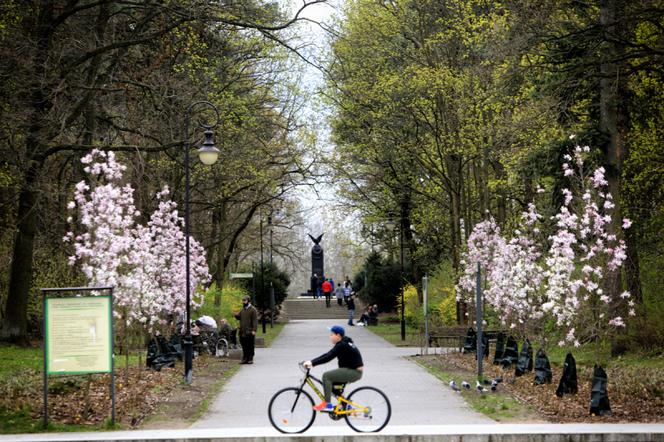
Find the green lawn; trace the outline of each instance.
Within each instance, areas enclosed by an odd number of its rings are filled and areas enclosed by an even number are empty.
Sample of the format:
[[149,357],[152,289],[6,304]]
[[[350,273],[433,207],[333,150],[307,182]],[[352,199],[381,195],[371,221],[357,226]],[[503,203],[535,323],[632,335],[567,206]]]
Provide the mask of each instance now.
[[396,346],[417,347],[421,346],[423,344],[422,339],[418,330],[407,325],[406,328],[406,341],[401,341],[401,328],[400,323],[388,323],[379,321],[379,325],[366,327],[366,329],[385,339],[390,343]]
[[[630,352],[618,357],[610,358],[610,347],[608,344],[603,346],[600,352],[600,356],[601,360],[607,361],[607,367],[622,366],[627,366],[635,368],[645,368],[664,369],[664,354],[651,354],[640,351]],[[556,346],[548,349],[547,354],[552,364],[562,366],[567,352],[571,351],[578,365],[593,366],[596,361],[596,350],[594,344],[588,344],[575,348],[565,348]]]
[[279,322],[275,322],[274,327],[270,327],[270,323],[266,324],[266,332],[264,335],[262,332],[261,324],[259,324],[257,335],[259,337],[264,337],[265,341],[265,347],[270,347],[275,339],[276,339],[283,329],[286,323]]
[[49,423],[48,428],[44,429],[42,420],[35,421],[32,417],[31,411],[28,407],[18,410],[10,410],[0,406],[0,434],[13,434],[43,432],[71,432],[86,431],[109,430],[109,426],[88,425],[58,424]]
[[42,372],[43,364],[43,350],[39,347],[21,347],[13,345],[6,345],[2,344],[0,347],[0,383],[4,382],[14,377],[18,374],[36,374]]
[[474,379],[469,378],[469,374],[459,371],[450,371],[450,369],[442,366],[433,357],[412,357],[411,359],[419,365],[423,367],[429,372],[447,384],[453,379],[455,379],[460,388],[461,380],[464,379],[469,380],[473,386],[470,390],[463,390],[459,393],[462,397],[474,410],[483,414],[499,422],[504,422],[508,421],[517,422],[529,421],[536,417],[535,413],[531,408],[512,397],[509,394],[501,392],[489,392],[481,395],[476,392],[474,385]]

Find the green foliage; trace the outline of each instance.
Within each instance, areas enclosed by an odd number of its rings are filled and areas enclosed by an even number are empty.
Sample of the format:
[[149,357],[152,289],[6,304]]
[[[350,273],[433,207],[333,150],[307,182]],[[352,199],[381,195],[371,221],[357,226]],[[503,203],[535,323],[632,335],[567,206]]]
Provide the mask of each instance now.
[[397,298],[400,292],[400,268],[398,264],[391,262],[382,258],[378,253],[374,252],[368,256],[361,271],[355,275],[353,286],[362,301],[367,304],[378,304],[381,311],[391,311],[397,307]]
[[[454,323],[456,306],[453,289],[459,267],[459,254],[474,225],[491,214],[504,230],[515,223],[529,202],[536,201],[545,223],[540,240],[546,249],[552,216],[561,203],[561,189],[571,186],[560,167],[572,144],[596,146],[590,154],[593,166],[604,166],[611,181],[611,193],[623,215],[634,221],[627,238],[630,267],[606,291],[615,298],[627,288],[639,299],[638,282],[643,291],[642,319],[625,337],[647,345],[661,345],[662,283],[655,269],[664,266],[664,177],[663,162],[664,92],[661,71],[664,11],[642,1],[588,2],[562,5],[554,0],[513,2],[406,0],[383,2],[360,0],[347,3],[332,48],[333,61],[329,67],[329,102],[333,109],[332,138],[337,147],[333,159],[341,196],[359,212],[372,243],[388,254],[395,254],[394,234],[384,228],[388,210],[400,214],[403,221],[398,230],[406,233],[407,260],[414,280],[431,273],[431,315],[445,325]],[[411,322],[417,322],[415,297],[410,297],[405,311]],[[617,24],[601,22],[614,7]],[[439,285],[435,280],[440,265],[448,267]],[[366,282],[363,274],[354,285],[363,293]],[[543,338],[551,331],[550,323],[538,329]],[[499,326],[489,310],[489,326]],[[605,76],[613,68],[617,74]]]
[[225,284],[221,291],[221,306],[214,306],[214,300],[219,291],[214,283],[203,293],[203,304],[199,308],[195,310],[192,319],[205,315],[210,316],[218,320],[224,318],[233,324],[233,313],[239,311],[242,305],[241,301],[243,296],[248,293],[244,287],[231,283]]
[[395,317],[390,317],[382,315],[377,326],[371,326],[366,329],[381,337],[390,343],[396,346],[417,347],[421,346],[423,344],[422,337],[419,328],[406,324],[406,341],[401,341],[401,328],[399,318]]
[[[256,291],[255,298],[256,307],[260,309],[270,307],[270,289],[272,285],[274,290],[275,304],[277,310],[288,294],[288,288],[290,284],[290,277],[287,272],[279,268],[276,264],[264,263],[262,273],[260,266],[253,270],[255,280],[247,279],[240,280],[241,285],[247,293],[251,294],[252,288],[255,286]],[[261,288],[261,274],[263,279]]]
[[429,294],[429,312],[433,326],[439,325],[442,326],[452,326],[456,324],[456,307],[455,276],[450,261],[443,261],[429,278],[428,292]]

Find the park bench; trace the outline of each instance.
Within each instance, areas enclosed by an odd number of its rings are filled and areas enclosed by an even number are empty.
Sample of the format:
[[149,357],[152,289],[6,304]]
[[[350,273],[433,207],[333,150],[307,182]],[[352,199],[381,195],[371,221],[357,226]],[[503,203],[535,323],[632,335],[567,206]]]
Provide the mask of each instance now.
[[[464,343],[469,327],[465,326],[463,327],[450,327],[433,331],[429,333],[429,346],[434,347],[439,347],[456,348],[460,353],[464,347]],[[487,336],[489,340],[490,345],[492,340],[494,342],[499,331],[497,330],[483,330],[483,335]]]

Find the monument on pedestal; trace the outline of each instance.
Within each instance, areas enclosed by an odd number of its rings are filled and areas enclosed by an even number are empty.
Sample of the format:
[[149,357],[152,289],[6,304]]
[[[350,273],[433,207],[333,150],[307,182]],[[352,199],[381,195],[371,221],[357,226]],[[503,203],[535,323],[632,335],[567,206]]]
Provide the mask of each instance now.
[[315,239],[310,233],[309,236],[314,243],[311,252],[311,275],[310,279],[311,283],[310,291],[312,296],[315,296],[317,290],[324,280],[324,252],[320,243],[324,234],[322,234]]

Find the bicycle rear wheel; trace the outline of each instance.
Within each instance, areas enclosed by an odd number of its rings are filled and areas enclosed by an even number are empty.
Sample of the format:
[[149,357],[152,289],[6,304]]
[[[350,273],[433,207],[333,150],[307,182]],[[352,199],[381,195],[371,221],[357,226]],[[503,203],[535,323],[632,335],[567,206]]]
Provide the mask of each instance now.
[[305,391],[296,387],[289,387],[281,390],[274,394],[268,406],[268,413],[271,424],[279,431],[283,433],[301,433],[305,431],[313,424],[315,417],[314,402],[311,396]]
[[347,423],[352,429],[358,432],[377,432],[384,428],[390,420],[391,414],[391,405],[386,395],[378,389],[373,387],[365,386],[354,390],[348,397],[348,401],[352,403],[348,407],[352,407],[351,412],[344,415]]

